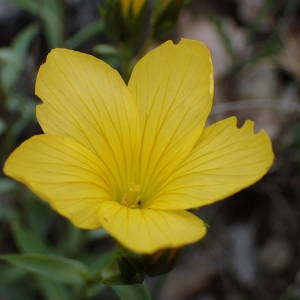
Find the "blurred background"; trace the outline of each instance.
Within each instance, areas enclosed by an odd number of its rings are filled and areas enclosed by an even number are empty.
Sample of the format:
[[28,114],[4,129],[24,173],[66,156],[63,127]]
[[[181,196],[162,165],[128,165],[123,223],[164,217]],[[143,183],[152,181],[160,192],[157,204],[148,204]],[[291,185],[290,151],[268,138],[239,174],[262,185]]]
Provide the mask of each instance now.
[[[272,138],[276,160],[271,170],[261,181],[224,201],[202,208],[197,212],[209,226],[208,234],[202,241],[186,248],[180,257],[176,268],[168,275],[146,279],[154,299],[165,300],[295,300],[300,298],[300,102],[300,0],[221,0],[205,1],[191,0],[179,10],[180,1],[172,1],[176,7],[175,13],[164,15],[168,20],[157,34],[153,34],[145,50],[167,39],[192,38],[205,42],[212,51],[215,73],[215,91],[214,106],[209,122],[213,122],[235,114],[241,124],[247,119],[255,120],[256,130],[265,129]],[[24,140],[41,131],[35,117],[35,105],[40,102],[34,95],[34,87],[37,70],[51,48],[65,47],[93,54],[105,60],[122,71],[121,44],[116,41],[116,37],[105,24],[109,19],[105,11],[105,1],[53,0],[0,0],[0,161],[1,169],[8,154]],[[75,228],[66,220],[58,215],[23,186],[0,174],[0,254],[13,253],[53,253],[85,262],[95,272],[109,259],[114,242],[101,230],[85,231]],[[30,273],[22,269],[0,261],[0,300],[16,300],[45,299],[49,300],[84,299],[77,296],[78,288]],[[86,299],[118,299],[106,286],[97,286],[98,289],[85,294]],[[144,53],[133,47],[131,62]],[[148,34],[146,30],[141,30],[141,39]],[[134,26],[144,26],[141,19]],[[147,11],[141,18],[150,18]]]

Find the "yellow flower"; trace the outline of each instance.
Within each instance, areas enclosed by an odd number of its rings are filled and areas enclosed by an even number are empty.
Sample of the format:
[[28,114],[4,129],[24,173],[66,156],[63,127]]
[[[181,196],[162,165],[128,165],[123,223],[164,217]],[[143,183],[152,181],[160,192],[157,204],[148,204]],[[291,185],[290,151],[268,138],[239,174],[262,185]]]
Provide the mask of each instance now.
[[184,39],[176,45],[169,41],[151,51],[137,63],[127,86],[116,71],[102,61],[92,56],[67,49],[54,49],[48,56],[46,63],[40,67],[36,83],[36,93],[44,102],[37,106],[37,118],[45,134],[34,136],[19,146],[7,160],[4,169],[6,174],[23,183],[48,203],[58,212],[69,219],[79,228],[92,229],[102,227],[127,248],[140,253],[151,253],[162,248],[175,248],[201,239],[206,233],[205,224],[197,216],[186,210],[200,207],[222,199],[254,183],[266,173],[273,161],[272,145],[265,131],[253,133],[253,122],[247,121],[241,128],[237,128],[235,117],[228,118],[205,128],[204,124],[211,109],[213,92],[213,77],[210,51],[198,41]]
[[132,10],[133,14],[133,15],[137,15],[140,11],[144,5],[146,0],[120,0],[120,2],[122,9],[124,15],[128,15],[129,11]]

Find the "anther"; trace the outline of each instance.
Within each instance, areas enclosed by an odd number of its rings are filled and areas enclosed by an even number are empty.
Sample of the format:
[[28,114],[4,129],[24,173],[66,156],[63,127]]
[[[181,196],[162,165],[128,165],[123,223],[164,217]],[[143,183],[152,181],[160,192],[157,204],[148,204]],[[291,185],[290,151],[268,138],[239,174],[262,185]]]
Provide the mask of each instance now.
[[136,184],[133,184],[129,189],[127,193],[126,192],[122,198],[121,203],[121,204],[126,206],[130,208],[136,208],[137,206],[141,206],[142,203],[140,197],[139,193],[140,189],[140,186]]

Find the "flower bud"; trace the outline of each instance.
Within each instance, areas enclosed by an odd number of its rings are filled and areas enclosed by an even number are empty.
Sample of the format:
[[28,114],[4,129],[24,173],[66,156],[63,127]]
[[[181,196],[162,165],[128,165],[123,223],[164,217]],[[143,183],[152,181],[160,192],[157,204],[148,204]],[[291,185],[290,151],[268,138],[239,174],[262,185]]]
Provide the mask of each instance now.
[[154,11],[152,17],[152,21],[153,31],[155,38],[159,40],[164,39],[164,37],[174,26],[177,21],[180,11],[183,5],[184,0],[156,0]]
[[104,21],[105,29],[106,33],[116,42],[125,45],[129,49],[136,49],[140,42],[144,38],[147,19],[145,15],[147,0],[107,0],[105,4],[101,10],[101,14]]
[[141,10],[143,7],[146,1],[147,0],[120,0],[120,2],[124,16],[126,17],[132,15],[138,15]]
[[173,248],[169,249],[159,250],[152,255],[148,256],[148,258],[145,262],[145,273],[149,276],[155,276],[159,275],[164,274],[172,270],[175,265],[177,261],[177,259],[180,253],[181,248]]

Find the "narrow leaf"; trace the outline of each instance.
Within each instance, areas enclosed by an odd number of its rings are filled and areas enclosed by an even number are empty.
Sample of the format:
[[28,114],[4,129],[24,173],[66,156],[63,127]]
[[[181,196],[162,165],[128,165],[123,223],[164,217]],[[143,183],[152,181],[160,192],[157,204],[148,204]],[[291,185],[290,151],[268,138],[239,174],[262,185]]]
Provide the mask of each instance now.
[[101,44],[93,47],[93,52],[100,55],[106,55],[115,56],[119,55],[119,50],[115,47],[111,45],[107,44]]
[[32,14],[36,15],[39,9],[39,6],[38,1],[32,0],[9,0],[9,2],[13,3],[19,7]]
[[63,18],[63,1],[59,0],[54,0],[50,1],[46,0],[43,0],[40,9],[40,16],[43,20],[45,33],[50,47],[52,48],[61,47],[63,46],[64,25]]
[[66,45],[68,48],[75,49],[82,45],[82,44],[95,36],[99,34],[104,31],[104,26],[102,22],[98,21],[97,21],[87,25],[77,32],[67,40]]
[[78,284],[82,284],[88,279],[90,275],[86,266],[83,264],[77,261],[57,256],[44,255],[40,254],[9,254],[5,255],[1,255],[0,259],[4,260],[28,271],[32,272],[36,274],[45,276],[49,278],[63,283]]
[[134,300],[142,300],[140,299],[147,300],[151,300],[151,297],[148,290],[147,289],[143,284],[137,284],[135,285],[119,285],[111,286],[111,287],[119,297],[122,300],[129,300],[127,299]]
[[18,225],[13,225],[13,232],[16,243],[17,244],[19,249],[23,252],[32,253],[42,253],[46,254],[51,252],[50,250],[37,235],[33,232]]
[[39,276],[39,278],[37,275],[36,280],[38,285],[41,290],[41,292],[45,295],[45,299],[50,300],[72,300],[73,298],[70,293],[66,286],[47,278]]
[[42,0],[9,0],[13,3],[17,5],[21,8],[41,19],[43,22],[45,32],[50,48],[54,48],[57,47],[62,46],[63,42],[63,1],[59,0],[52,0],[50,1],[46,0],[40,1]]
[[25,58],[29,47],[31,43],[33,38],[37,32],[37,27],[35,24],[31,24],[21,31],[15,38],[12,43],[11,48],[11,55],[13,55],[14,59],[13,61],[8,60],[8,61],[3,67],[1,71],[0,77],[2,85],[3,85],[4,89],[9,90],[15,83],[24,65]]
[[[23,278],[26,274],[27,273],[23,270],[14,266],[10,265],[1,265],[0,272],[0,286],[2,286],[10,284],[10,283],[13,284],[18,281],[23,279]],[[1,296],[0,298],[1,300]]]

